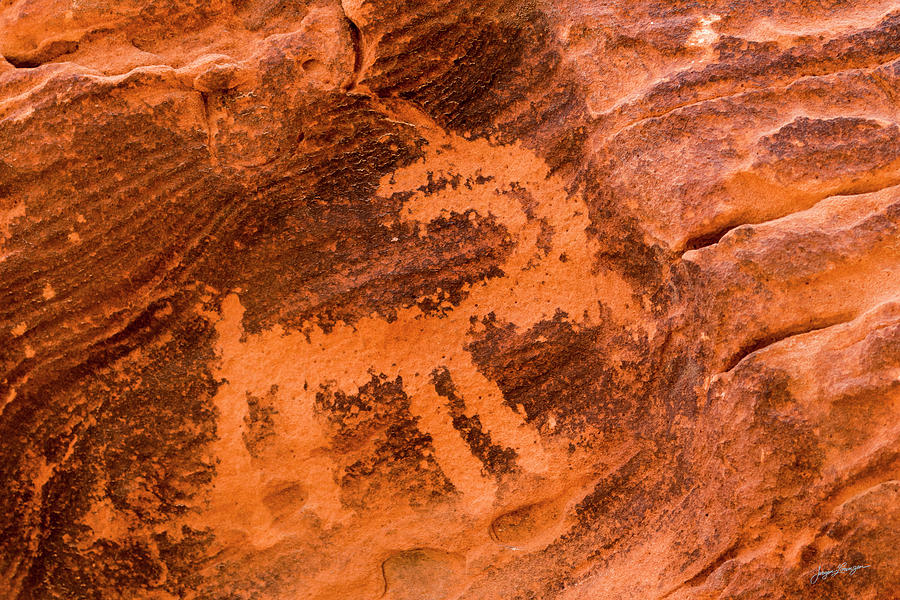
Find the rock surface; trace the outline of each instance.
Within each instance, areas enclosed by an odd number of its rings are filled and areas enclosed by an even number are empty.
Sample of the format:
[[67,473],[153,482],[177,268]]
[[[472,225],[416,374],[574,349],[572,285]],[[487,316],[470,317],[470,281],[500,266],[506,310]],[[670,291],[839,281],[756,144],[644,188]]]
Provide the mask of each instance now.
[[5,0],[0,7],[0,421],[0,599],[85,599],[326,600],[825,599],[886,600],[900,594],[900,95],[900,8],[895,1],[731,0],[681,1],[205,0]]

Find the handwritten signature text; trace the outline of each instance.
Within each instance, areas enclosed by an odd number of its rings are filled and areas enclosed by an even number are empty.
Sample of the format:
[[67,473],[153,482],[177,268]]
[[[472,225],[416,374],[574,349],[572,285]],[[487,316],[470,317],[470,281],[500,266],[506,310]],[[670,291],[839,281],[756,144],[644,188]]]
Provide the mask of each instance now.
[[810,584],[815,584],[841,574],[853,574],[859,570],[871,567],[871,565],[858,565],[848,567],[846,563],[842,563],[833,570],[823,570],[821,564],[810,580]]

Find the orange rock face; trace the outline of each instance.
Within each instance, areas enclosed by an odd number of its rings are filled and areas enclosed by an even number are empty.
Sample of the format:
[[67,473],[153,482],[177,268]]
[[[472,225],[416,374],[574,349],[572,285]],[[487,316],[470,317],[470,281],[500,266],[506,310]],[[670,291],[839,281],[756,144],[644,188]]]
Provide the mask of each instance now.
[[319,600],[892,599],[900,595],[900,79],[900,8],[895,1],[658,1],[228,0],[5,0],[0,5],[0,412],[0,599]]

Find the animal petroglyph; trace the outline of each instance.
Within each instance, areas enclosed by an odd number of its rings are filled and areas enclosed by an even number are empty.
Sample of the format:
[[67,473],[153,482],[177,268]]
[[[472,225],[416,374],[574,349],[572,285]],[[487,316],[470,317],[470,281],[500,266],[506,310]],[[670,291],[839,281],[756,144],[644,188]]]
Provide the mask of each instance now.
[[[379,195],[407,195],[400,219],[419,225],[420,235],[427,235],[425,224],[453,213],[475,212],[504,226],[516,247],[501,268],[505,275],[469,285],[462,303],[438,315],[426,315],[416,306],[401,309],[393,322],[373,315],[352,324],[340,323],[328,332],[314,326],[302,332],[286,331],[279,326],[257,334],[245,334],[241,324],[243,311],[239,292],[226,297],[217,326],[221,364],[218,375],[227,381],[216,396],[224,435],[219,442],[221,460],[216,490],[222,514],[227,514],[228,500],[238,487],[242,498],[254,498],[267,479],[290,480],[289,473],[280,473],[278,464],[268,462],[262,473],[239,448],[247,394],[262,395],[277,387],[275,405],[277,442],[294,475],[309,492],[304,508],[336,523],[347,515],[340,502],[334,464],[320,450],[330,444],[314,411],[315,395],[326,386],[353,394],[375,374],[401,378],[419,428],[431,437],[436,460],[461,497],[461,504],[469,514],[490,506],[496,494],[496,482],[482,474],[482,466],[453,426],[446,399],[437,394],[431,373],[445,368],[471,416],[476,414],[494,441],[517,452],[517,467],[536,475],[546,471],[552,456],[560,451],[523,420],[523,415],[506,404],[497,385],[478,370],[465,348],[489,313],[524,330],[564,312],[575,326],[595,325],[604,313],[623,323],[633,321],[629,287],[613,273],[594,269],[597,242],[589,236],[587,209],[579,196],[570,194],[540,159],[519,145],[500,146],[429,131],[428,172],[419,162],[383,178]],[[271,536],[270,520],[260,500],[250,511],[262,537]],[[430,194],[426,189],[429,179],[458,181]],[[475,160],[488,155],[492,161]]]

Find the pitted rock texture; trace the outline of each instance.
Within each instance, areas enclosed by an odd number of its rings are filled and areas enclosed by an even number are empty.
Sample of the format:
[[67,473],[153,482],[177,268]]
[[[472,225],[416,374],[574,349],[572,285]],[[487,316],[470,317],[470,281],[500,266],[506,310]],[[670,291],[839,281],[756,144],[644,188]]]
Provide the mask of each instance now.
[[709,1],[177,0],[3,0],[0,6],[0,590],[2,600],[84,599],[323,600],[832,599],[887,600],[900,594],[900,118],[900,6],[894,1]]

